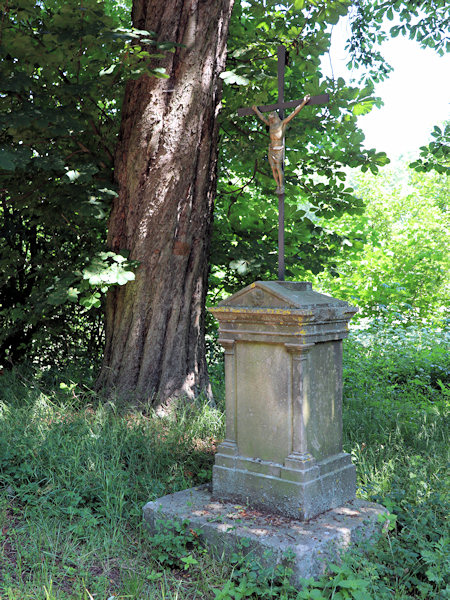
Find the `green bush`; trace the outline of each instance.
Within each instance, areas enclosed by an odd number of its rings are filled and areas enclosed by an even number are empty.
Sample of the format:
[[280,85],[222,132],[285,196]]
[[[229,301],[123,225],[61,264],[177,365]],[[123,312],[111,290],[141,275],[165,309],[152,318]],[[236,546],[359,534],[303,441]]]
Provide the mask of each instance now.
[[449,317],[448,310],[450,303],[450,256],[447,249],[450,224],[448,206],[450,179],[445,175],[434,173],[418,173],[409,169],[404,162],[384,168],[378,176],[367,173],[353,177],[352,184],[366,205],[365,212],[361,215],[344,216],[340,219],[328,219],[327,227],[346,237],[345,243],[337,250],[334,263],[316,277],[315,284],[317,288],[358,305],[364,317],[377,317],[385,320],[420,323],[420,319],[442,323]]

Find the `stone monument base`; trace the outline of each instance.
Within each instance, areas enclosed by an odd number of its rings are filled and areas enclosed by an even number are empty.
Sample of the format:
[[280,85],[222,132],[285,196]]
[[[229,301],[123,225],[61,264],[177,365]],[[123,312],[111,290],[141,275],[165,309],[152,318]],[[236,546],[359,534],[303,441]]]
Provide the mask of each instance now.
[[296,460],[294,456],[286,458],[284,465],[252,458],[237,456],[227,456],[222,444],[216,456],[213,472],[213,497],[225,501],[243,504],[251,503],[254,508],[299,520],[308,520],[333,508],[338,507],[355,498],[356,480],[356,470],[349,455],[343,452],[317,463],[312,457],[308,461]]
[[266,566],[286,563],[287,550],[295,558],[287,564],[293,569],[293,584],[298,585],[300,578],[317,577],[326,571],[327,562],[335,561],[341,551],[347,549],[354,543],[374,539],[381,534],[382,527],[378,521],[378,516],[389,512],[380,505],[361,500],[354,500],[338,508],[334,508],[308,521],[302,521],[248,508],[235,503],[212,500],[209,486],[205,485],[168,495],[145,505],[143,511],[144,520],[150,531],[155,532],[157,520],[189,520],[192,528],[200,532],[202,539],[216,557],[227,557],[240,548],[240,542],[245,540],[245,553],[250,552]]

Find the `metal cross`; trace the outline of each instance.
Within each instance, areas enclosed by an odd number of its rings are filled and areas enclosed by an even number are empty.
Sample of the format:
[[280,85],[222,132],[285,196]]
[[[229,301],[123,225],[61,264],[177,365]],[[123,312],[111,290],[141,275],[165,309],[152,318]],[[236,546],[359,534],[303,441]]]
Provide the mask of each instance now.
[[[284,109],[298,107],[304,99],[284,102],[284,83],[286,59],[286,48],[281,44],[277,49],[278,91],[278,100],[276,104],[267,105],[258,107],[260,112],[266,112],[278,110],[279,118],[284,120]],[[278,279],[283,282],[285,278],[285,255],[284,232],[284,207],[285,197],[283,184],[278,194],[279,221],[278,230]],[[321,94],[323,95],[312,96],[307,103],[307,105],[325,104],[329,102],[329,94]],[[242,108],[237,110],[238,116],[255,115],[253,108]],[[284,158],[283,160],[283,172],[284,170]]]

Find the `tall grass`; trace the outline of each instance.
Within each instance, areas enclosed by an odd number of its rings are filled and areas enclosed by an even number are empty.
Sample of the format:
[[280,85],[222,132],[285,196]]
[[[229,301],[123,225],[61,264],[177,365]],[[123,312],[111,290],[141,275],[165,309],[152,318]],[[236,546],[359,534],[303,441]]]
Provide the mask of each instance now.
[[[0,374],[0,598],[23,600],[32,599],[175,598],[237,598],[226,591],[243,571],[217,562],[198,549],[191,559],[175,568],[164,565],[141,524],[142,505],[157,497],[210,480],[215,445],[224,435],[224,412],[202,401],[182,408],[174,415],[158,416],[150,410],[128,410],[118,403],[102,403],[89,388],[89,378],[82,381],[74,376],[17,370]],[[365,582],[365,598],[445,598],[450,589],[446,586],[448,535],[444,522],[448,511],[448,421],[450,366],[447,331],[377,327],[353,332],[345,347],[344,417],[345,449],[352,454],[358,473],[358,496],[384,503],[398,519],[394,530],[363,558],[356,549],[346,561],[349,578],[358,577]],[[275,594],[267,581],[246,595],[253,598],[274,597],[296,598],[297,592],[287,587]],[[326,581],[314,584],[323,598],[339,598],[336,584],[333,590]],[[218,369],[214,378],[223,393],[223,384]]]

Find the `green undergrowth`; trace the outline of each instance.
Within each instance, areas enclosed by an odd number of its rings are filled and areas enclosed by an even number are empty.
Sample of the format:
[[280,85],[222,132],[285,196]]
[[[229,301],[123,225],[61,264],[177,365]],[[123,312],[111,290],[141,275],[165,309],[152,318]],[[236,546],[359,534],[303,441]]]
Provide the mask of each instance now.
[[449,533],[445,525],[448,512],[448,413],[450,390],[449,332],[440,329],[388,327],[380,324],[352,332],[344,347],[344,426],[346,451],[351,453],[358,472],[358,496],[384,504],[391,511],[383,538],[374,548],[354,549],[341,563],[330,566],[330,574],[320,581],[305,581],[301,592],[291,586],[289,557],[276,569],[266,569],[246,555],[246,548],[226,562],[214,560],[200,543],[189,523],[163,524],[157,535],[150,538],[142,526],[142,506],[151,499],[210,480],[215,447],[224,434],[223,387],[219,364],[214,367],[213,381],[217,383],[219,400],[216,408],[201,400],[162,417],[147,409],[126,409],[123,403],[103,402],[91,391],[89,378],[78,373],[26,372],[18,369],[0,374],[0,599],[106,599],[110,598],[238,600],[242,598],[329,599],[369,599],[449,598]]
[[368,585],[366,598],[450,598],[449,528],[446,522],[449,512],[449,431],[448,422],[450,402],[450,331],[442,329],[388,327],[377,324],[368,329],[353,332],[345,347],[344,360],[344,419],[345,449],[351,453],[358,472],[358,496],[379,502],[388,508],[393,516],[391,520],[392,530],[378,545],[364,554],[354,553],[346,562]]

